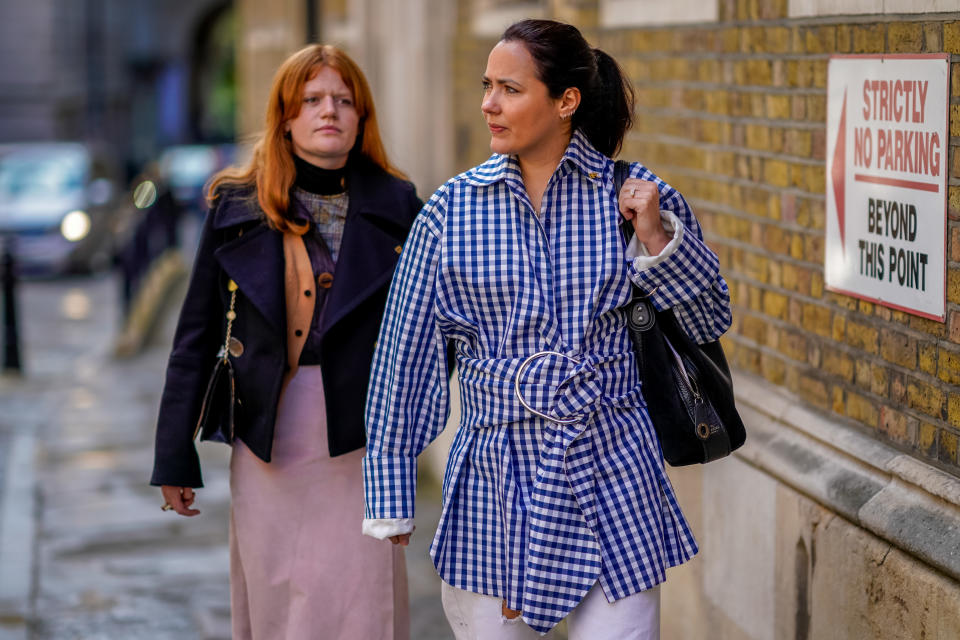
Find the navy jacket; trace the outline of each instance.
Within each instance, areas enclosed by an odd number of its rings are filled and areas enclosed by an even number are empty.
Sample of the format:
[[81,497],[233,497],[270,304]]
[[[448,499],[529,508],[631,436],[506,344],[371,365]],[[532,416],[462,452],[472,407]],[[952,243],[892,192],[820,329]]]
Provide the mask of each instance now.
[[[202,486],[200,466],[193,438],[203,393],[224,338],[228,280],[232,279],[239,285],[232,333],[245,345],[242,355],[233,359],[240,403],[235,418],[235,433],[260,459],[270,462],[277,406],[286,366],[286,318],[282,234],[268,227],[252,189],[231,189],[222,191],[204,224],[187,294],[183,304],[168,365],[157,426],[153,485]],[[322,325],[321,362],[325,392],[330,456],[337,456],[365,446],[364,412],[371,362],[388,291],[402,244],[422,204],[412,184],[391,176],[373,164],[362,160],[352,163],[347,175],[349,206],[333,284],[328,293]]]

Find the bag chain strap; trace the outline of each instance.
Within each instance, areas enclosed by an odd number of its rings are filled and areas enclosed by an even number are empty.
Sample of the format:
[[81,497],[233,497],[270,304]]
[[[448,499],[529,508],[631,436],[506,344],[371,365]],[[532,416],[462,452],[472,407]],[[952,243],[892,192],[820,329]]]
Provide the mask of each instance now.
[[235,304],[238,286],[231,278],[228,284],[228,288],[231,292],[231,296],[229,309],[226,314],[227,323],[226,327],[224,343],[218,355],[225,362],[228,360],[233,321],[236,317],[235,308]]

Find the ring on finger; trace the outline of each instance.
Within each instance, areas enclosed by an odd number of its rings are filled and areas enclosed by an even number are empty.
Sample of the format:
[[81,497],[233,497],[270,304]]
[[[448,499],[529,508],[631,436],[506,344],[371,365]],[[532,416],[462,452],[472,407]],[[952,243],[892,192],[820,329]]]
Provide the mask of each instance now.
[[164,503],[161,507],[161,511],[166,511],[173,510],[174,506],[169,503]]

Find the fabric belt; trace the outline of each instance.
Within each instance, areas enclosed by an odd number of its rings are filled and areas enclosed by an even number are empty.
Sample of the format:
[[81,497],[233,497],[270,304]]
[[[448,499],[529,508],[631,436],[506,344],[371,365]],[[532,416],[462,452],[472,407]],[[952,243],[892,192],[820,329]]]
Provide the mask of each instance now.
[[458,362],[462,409],[461,423],[468,428],[494,427],[538,416],[560,424],[586,423],[601,405],[625,408],[645,406],[640,385],[629,386],[632,377],[621,374],[635,366],[632,352],[609,354],[567,354],[551,351],[541,351],[530,356],[517,358],[462,359]]

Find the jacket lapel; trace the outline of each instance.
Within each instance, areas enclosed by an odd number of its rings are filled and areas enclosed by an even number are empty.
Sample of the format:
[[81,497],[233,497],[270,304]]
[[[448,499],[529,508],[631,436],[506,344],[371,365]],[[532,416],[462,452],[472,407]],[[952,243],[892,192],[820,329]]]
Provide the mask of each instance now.
[[[226,274],[237,283],[239,289],[274,327],[279,330],[284,326],[284,255],[281,233],[272,230],[265,225],[257,225],[218,247],[214,255]],[[259,215],[251,214],[248,207],[240,205],[218,211],[214,226],[221,229],[259,219]]]
[[334,278],[320,331],[325,334],[331,327],[375,292],[390,282],[399,257],[399,253],[410,222],[402,219],[407,203],[397,202],[398,194],[388,179],[365,172],[353,171],[349,176],[349,205]]

